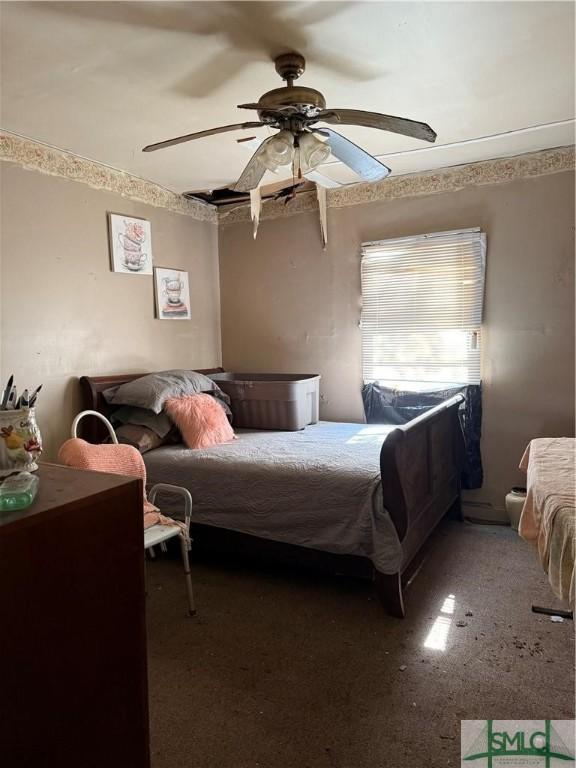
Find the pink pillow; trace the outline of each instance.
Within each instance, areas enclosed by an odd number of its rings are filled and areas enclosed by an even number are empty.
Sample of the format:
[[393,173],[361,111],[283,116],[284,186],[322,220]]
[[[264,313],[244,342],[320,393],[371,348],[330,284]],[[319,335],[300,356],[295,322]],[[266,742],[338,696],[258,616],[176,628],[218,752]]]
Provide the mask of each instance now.
[[187,446],[192,449],[206,447],[233,440],[235,436],[223,408],[214,398],[207,394],[195,394],[168,398],[164,406],[167,413],[178,427]]

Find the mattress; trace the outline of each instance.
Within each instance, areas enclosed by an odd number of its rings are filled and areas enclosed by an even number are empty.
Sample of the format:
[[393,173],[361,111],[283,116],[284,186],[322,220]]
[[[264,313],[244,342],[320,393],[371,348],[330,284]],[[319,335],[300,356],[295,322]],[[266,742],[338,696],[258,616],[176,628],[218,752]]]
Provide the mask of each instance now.
[[382,443],[395,426],[328,422],[318,422],[298,432],[252,430],[237,430],[237,440],[208,448],[191,450],[181,446],[164,446],[144,454],[149,484],[161,482],[184,486],[194,497],[192,521],[273,540],[339,554],[356,555],[369,558],[381,573],[397,573],[402,562],[402,549],[396,530],[388,513],[383,507],[379,459]]
[[519,466],[527,472],[527,495],[520,519],[519,534],[537,547],[541,565],[546,572],[552,588],[557,596],[574,607],[575,595],[576,504],[576,440],[572,438],[541,438],[530,441]]

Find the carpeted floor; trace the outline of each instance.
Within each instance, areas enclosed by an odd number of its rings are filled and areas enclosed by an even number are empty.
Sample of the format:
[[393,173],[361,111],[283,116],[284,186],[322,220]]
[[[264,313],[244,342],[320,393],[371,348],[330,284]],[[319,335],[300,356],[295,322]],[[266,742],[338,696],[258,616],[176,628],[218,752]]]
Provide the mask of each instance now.
[[264,566],[201,562],[192,565],[199,617],[186,619],[184,585],[178,561],[166,559],[148,565],[149,677],[153,768],[418,768],[460,765],[460,719],[565,719],[574,718],[574,622],[552,623],[549,617],[531,613],[531,603],[558,606],[533,553],[509,528],[446,522],[435,535],[426,559],[407,592],[407,619],[385,618],[369,583]]

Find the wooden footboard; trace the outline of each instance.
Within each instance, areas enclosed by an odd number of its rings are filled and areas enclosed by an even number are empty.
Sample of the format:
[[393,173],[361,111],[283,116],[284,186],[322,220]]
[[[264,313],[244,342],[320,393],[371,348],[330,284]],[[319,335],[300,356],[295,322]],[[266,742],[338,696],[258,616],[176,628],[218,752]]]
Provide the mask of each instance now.
[[463,396],[457,395],[410,422],[400,426],[388,435],[381,449],[380,462],[384,505],[390,514],[402,543],[403,555],[400,571],[395,574],[374,574],[379,597],[386,611],[396,616],[404,617],[402,577],[442,517],[452,508],[460,508],[460,476],[464,454],[464,443],[458,412]]

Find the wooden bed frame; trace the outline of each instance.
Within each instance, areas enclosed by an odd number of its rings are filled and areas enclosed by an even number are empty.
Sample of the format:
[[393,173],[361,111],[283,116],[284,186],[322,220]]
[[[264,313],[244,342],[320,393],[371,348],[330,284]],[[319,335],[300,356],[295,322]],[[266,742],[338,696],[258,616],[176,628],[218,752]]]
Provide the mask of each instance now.
[[[461,519],[460,476],[464,452],[464,442],[458,414],[462,396],[457,395],[389,433],[381,448],[380,464],[384,505],[393,521],[403,548],[402,566],[396,574],[388,575],[375,570],[369,560],[357,556],[335,555],[228,531],[205,525],[193,525],[195,541],[230,552],[260,552],[268,550],[276,561],[298,562],[340,572],[373,576],[379,597],[386,611],[394,616],[401,617],[405,615],[402,585],[417,561],[417,556],[439,522],[449,511]],[[83,408],[97,411],[109,417],[112,409],[101,395],[105,389],[131,381],[147,374],[137,373],[80,378]],[[86,417],[82,437],[91,442],[101,442],[107,435],[104,425],[98,419]],[[221,368],[197,370],[205,374],[221,372]]]

